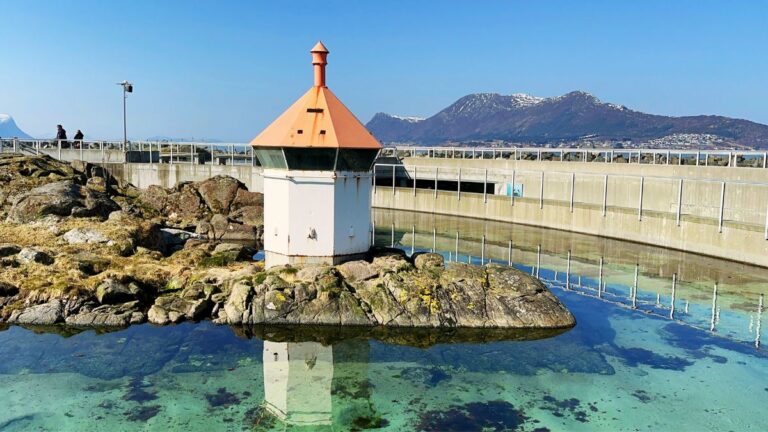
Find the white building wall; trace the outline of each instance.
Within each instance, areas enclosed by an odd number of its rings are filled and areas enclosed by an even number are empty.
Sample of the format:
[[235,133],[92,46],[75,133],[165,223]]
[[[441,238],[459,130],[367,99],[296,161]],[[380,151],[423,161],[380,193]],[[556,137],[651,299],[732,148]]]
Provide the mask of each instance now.
[[333,263],[340,257],[366,253],[370,246],[371,212],[371,174],[351,172],[264,170],[264,216],[265,228],[264,235],[266,262],[267,267],[290,263],[318,262]]
[[340,173],[336,179],[334,207],[336,216],[334,221],[335,225],[334,255],[348,255],[368,252],[371,245],[371,209],[372,175],[368,173],[351,173]]

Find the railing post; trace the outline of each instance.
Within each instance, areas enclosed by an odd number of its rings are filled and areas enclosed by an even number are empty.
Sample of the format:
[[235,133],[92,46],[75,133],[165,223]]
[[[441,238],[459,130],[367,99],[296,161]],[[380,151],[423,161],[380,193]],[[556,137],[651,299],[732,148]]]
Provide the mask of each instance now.
[[373,195],[376,195],[377,190],[376,179],[376,172],[377,164],[374,164],[373,168],[372,177],[372,181]]
[[540,209],[543,209],[544,188],[544,171],[541,172],[540,187]]
[[57,140],[58,154],[58,158],[61,162],[62,158],[62,145],[60,140]]
[[603,278],[603,272],[604,258],[600,256],[599,263],[599,269],[598,290],[598,297],[602,299]]
[[637,263],[635,267],[634,276],[634,280],[633,285],[631,291],[631,295],[632,309],[636,309],[637,307],[637,291],[638,285],[639,267],[639,263]]
[[608,175],[604,175],[604,186],[603,195],[602,212],[602,216],[605,217],[606,215],[607,199],[608,179]]
[[484,204],[487,203],[487,187],[488,173],[488,169],[485,169],[484,172],[483,192],[483,198]]
[[485,255],[485,244],[486,238],[485,234],[482,235],[481,244],[481,265],[484,265],[485,263],[484,259]]
[[696,160],[696,164],[694,165],[699,166],[700,164],[700,153],[701,153],[699,149],[697,152]]
[[[150,140],[148,143],[149,165],[153,164],[152,151],[152,143]],[[158,150],[159,152],[159,149]]]
[[101,158],[102,163],[106,162],[105,161],[105,155],[104,142],[102,141],[99,142],[100,146]]
[[18,152],[18,140],[19,139],[15,138],[13,140],[13,151],[14,153]]
[[457,187],[457,200],[459,200],[460,202],[461,184],[461,168],[458,168]]
[[411,256],[414,254],[415,250],[415,225],[412,225],[412,233],[411,252]]
[[640,179],[639,199],[638,210],[638,220],[642,222],[642,207],[643,203],[644,185],[644,177],[641,176]]
[[414,166],[412,190],[414,198],[416,195],[416,188],[417,172],[418,166]]
[[571,252],[572,251],[568,250],[567,255],[567,259],[566,280],[566,290],[570,290],[570,283],[571,263]]
[[[83,150],[84,144],[81,140],[79,143],[80,156],[80,160],[83,161],[84,159]],[[74,142],[74,140],[71,144],[70,142],[70,147]]]
[[511,182],[512,180],[511,187],[512,185],[511,195],[510,193],[511,198],[510,201],[512,206],[514,206],[515,202],[515,191],[514,193],[515,187],[515,170],[513,169],[512,173],[512,177]]
[[392,167],[392,195],[394,198],[395,194],[395,189],[396,177],[396,173],[397,165],[393,164]]
[[537,257],[535,274],[536,278],[539,278],[540,273],[541,259],[541,244],[537,245]]
[[459,247],[459,231],[456,232],[455,241],[455,261],[458,261],[459,253],[458,255]]
[[768,165],[768,152],[764,152],[763,157],[763,168],[766,168]]
[[436,228],[433,227],[432,239],[432,241],[433,239],[431,252],[433,252],[434,253],[436,249]]
[[434,190],[434,196],[435,200],[437,198],[438,184],[438,175],[439,167],[435,167],[435,171]]
[[670,316],[669,314],[670,319],[674,319],[675,306],[676,294],[676,273],[673,273],[672,280],[671,300],[670,305]]
[[[190,143],[189,145],[190,151],[189,156],[190,154],[190,162],[189,160],[190,165],[194,165],[194,144]],[[213,152],[211,152],[211,155],[213,155]],[[213,160],[213,157],[212,158]]]
[[394,234],[395,230],[394,225],[394,223],[395,222],[391,223],[391,247],[394,247],[395,243],[394,238],[395,237]]
[[760,294],[758,302],[757,314],[755,331],[756,335],[755,340],[755,347],[758,348],[760,347],[761,329],[762,316],[764,303],[764,295]]
[[173,150],[173,144],[171,141],[169,144],[170,148],[169,156],[170,156],[169,162],[172,166],[174,157]]
[[676,221],[678,228],[681,224],[681,211],[682,207],[683,189],[683,178],[679,178],[678,193],[678,197]]
[[719,214],[718,233],[722,233],[723,224],[724,208],[725,192],[726,184],[723,180],[723,182],[721,182],[721,192],[720,203]]
[[573,213],[574,207],[574,200],[575,180],[575,173],[572,173],[571,180],[570,201],[570,212]]
[[765,231],[765,236],[764,234],[765,240],[768,240],[768,207],[766,210],[766,214]]
[[230,165],[234,166],[234,145],[230,145]]
[[716,326],[716,322],[717,296],[718,286],[717,281],[714,285],[712,303],[711,314],[710,327],[710,331],[714,331]]
[[509,240],[508,245],[508,266],[511,266],[512,264],[512,240]]

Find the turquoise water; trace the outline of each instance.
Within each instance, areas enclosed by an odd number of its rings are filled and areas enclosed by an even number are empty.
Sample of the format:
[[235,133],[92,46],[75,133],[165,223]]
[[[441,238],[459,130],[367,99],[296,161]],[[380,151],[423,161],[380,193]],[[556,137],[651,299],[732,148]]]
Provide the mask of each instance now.
[[[570,275],[562,270],[562,251],[523,239],[529,231],[516,232],[515,265],[546,280],[579,320],[576,328],[556,335],[528,335],[541,339],[523,340],[520,333],[466,333],[404,332],[370,334],[364,331],[325,329],[241,329],[202,323],[160,327],[143,325],[109,333],[55,329],[3,328],[0,337],[0,431],[35,430],[91,431],[332,430],[448,431],[491,430],[550,431],[639,430],[719,431],[768,430],[768,352],[755,346],[760,318],[753,307],[764,286],[765,270],[752,268],[747,276],[742,266],[701,257],[679,255],[630,244],[614,247],[602,240],[573,237],[565,233],[539,232],[540,239],[557,236],[575,250]],[[467,238],[459,259],[504,261],[507,249],[474,255],[478,245]],[[671,313],[670,274],[656,264],[660,255],[662,266],[679,260],[675,311]],[[639,256],[644,255],[636,306],[633,310],[630,292]],[[397,225],[398,245],[408,250],[411,225]],[[717,280],[722,288],[715,303],[715,328],[712,332],[712,285]],[[427,245],[415,245],[415,249],[431,249],[433,226],[421,225]],[[594,267],[602,256],[604,289],[597,289],[601,277]],[[465,221],[461,227],[470,232],[475,222]],[[455,253],[447,247],[439,250],[454,259]],[[389,240],[390,228],[376,234]]]

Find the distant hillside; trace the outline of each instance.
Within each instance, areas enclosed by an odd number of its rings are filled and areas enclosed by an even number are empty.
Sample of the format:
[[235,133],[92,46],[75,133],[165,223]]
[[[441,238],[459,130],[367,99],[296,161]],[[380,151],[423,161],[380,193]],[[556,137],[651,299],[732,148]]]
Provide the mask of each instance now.
[[12,138],[29,139],[33,138],[27,134],[19,129],[12,117],[6,114],[0,114],[0,138]]
[[768,148],[768,126],[749,121],[719,116],[697,116],[675,117],[648,114],[632,110],[620,105],[605,103],[585,92],[576,91],[558,97],[541,98],[523,94],[503,95],[492,93],[471,94],[462,98],[433,116],[425,119],[402,117],[381,113],[376,114],[366,126],[382,142],[418,143],[428,145],[449,142],[496,140],[537,143],[541,144],[562,141],[576,141],[585,137],[615,140],[647,141],[677,134],[705,134],[722,138],[727,142],[758,148]]

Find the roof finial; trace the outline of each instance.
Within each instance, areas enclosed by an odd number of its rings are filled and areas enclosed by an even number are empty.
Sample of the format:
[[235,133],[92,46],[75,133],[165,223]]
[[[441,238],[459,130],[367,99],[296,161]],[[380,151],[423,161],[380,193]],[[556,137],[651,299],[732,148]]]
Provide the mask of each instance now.
[[325,76],[325,67],[327,63],[326,58],[329,52],[322,42],[318,42],[310,51],[312,55],[312,62],[314,70],[314,87],[326,87]]

